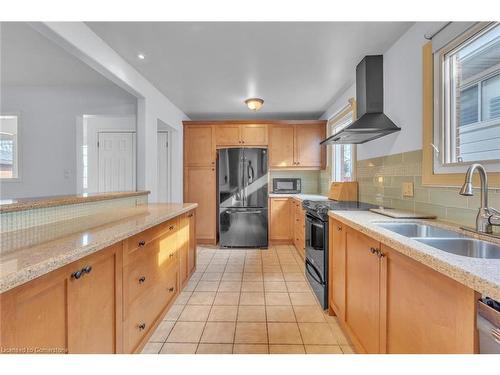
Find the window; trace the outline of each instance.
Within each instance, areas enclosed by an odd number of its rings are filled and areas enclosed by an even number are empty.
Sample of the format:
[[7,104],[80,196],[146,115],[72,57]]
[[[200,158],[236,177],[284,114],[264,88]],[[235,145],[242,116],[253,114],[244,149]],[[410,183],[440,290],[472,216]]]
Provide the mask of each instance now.
[[497,22],[486,25],[478,26],[451,41],[435,54],[435,86],[440,94],[437,102],[440,108],[435,108],[434,144],[437,152],[434,171],[444,173],[461,172],[465,167],[462,163],[480,162],[489,165],[489,171],[500,171],[500,26]]
[[[343,144],[333,145],[331,155],[331,177],[332,181],[355,181],[355,165],[356,161],[355,154],[355,145]],[[346,127],[353,122],[354,110],[354,100],[351,100],[349,105],[331,118],[328,122],[328,126],[329,134],[333,134]]]
[[2,115],[0,117],[0,179],[14,179],[18,177],[18,116]]

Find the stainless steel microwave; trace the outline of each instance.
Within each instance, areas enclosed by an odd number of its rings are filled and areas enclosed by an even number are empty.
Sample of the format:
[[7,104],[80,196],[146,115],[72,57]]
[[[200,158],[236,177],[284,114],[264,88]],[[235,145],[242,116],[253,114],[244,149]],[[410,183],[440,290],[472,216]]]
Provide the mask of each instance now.
[[283,194],[288,193],[288,194],[293,193],[301,193],[301,178],[273,178],[273,193]]

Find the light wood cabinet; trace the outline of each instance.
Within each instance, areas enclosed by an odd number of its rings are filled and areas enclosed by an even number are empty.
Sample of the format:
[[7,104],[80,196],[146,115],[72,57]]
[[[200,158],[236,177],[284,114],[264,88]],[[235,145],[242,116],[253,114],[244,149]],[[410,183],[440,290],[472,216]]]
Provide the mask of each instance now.
[[300,201],[295,199],[291,199],[291,204],[294,212],[293,219],[293,243],[296,249],[303,259],[305,258],[305,210],[303,209]]
[[180,290],[181,272],[185,281],[196,269],[195,211],[193,210],[128,238],[122,241],[6,292],[0,295],[0,347],[2,352],[53,353],[131,353],[140,351],[174,301]]
[[318,124],[316,125],[295,125],[294,162],[299,167],[325,168],[325,160],[326,146],[320,146],[320,142],[326,138],[326,124]]
[[266,124],[221,124],[215,126],[215,140],[216,146],[267,146],[267,133],[268,129]]
[[288,197],[278,198],[270,198],[269,231],[270,232],[269,236],[270,240],[276,243],[291,243],[293,231],[292,220],[293,212],[291,208],[290,200]]
[[361,347],[363,352],[370,353],[379,353],[380,321],[380,292],[379,285],[380,263],[375,251],[379,247],[379,243],[371,238],[348,227],[346,234],[346,306],[345,321],[351,330],[354,337],[354,341]]
[[270,127],[269,134],[269,164],[270,168],[281,168],[294,167],[294,126],[290,125],[274,125]]
[[320,142],[326,137],[326,126],[324,122],[312,124],[280,125],[272,125],[269,131],[269,146],[270,168],[279,169],[287,168],[306,169],[324,169],[326,164],[326,154],[324,146],[320,146]]
[[330,220],[329,265],[329,302],[332,311],[338,315],[340,323],[350,338],[358,352],[365,353],[452,354],[477,352],[477,332],[475,327],[476,305],[478,294],[471,289],[377,241],[335,220]]
[[248,146],[268,146],[268,124],[245,124],[240,127],[240,134],[241,140],[243,145]]
[[180,286],[184,287],[195,269],[196,265],[196,250],[195,227],[195,220],[194,211],[182,215],[180,219],[178,236],[179,242],[179,261],[180,263],[179,268]]
[[339,318],[341,320],[345,320],[345,294],[346,284],[345,275],[346,259],[345,238],[346,240],[345,228],[343,224],[335,220],[330,219],[329,222],[329,303],[330,310],[334,312]]
[[121,326],[122,322],[121,307],[121,242],[48,274],[0,295],[1,313],[1,347],[12,348],[37,353],[112,353],[121,352]]
[[198,203],[196,218],[196,237],[199,242],[214,244],[216,243],[216,176],[215,167],[209,166],[205,167],[191,167],[185,168],[184,183],[184,202]]
[[184,167],[199,166],[215,166],[215,148],[213,132],[214,133],[213,126],[195,125],[184,125]]
[[381,261],[381,319],[382,325],[381,352],[410,354],[417,353],[439,354],[460,353],[474,353],[476,341],[475,334],[476,301],[479,297],[473,290],[382,244],[381,250],[384,255]]

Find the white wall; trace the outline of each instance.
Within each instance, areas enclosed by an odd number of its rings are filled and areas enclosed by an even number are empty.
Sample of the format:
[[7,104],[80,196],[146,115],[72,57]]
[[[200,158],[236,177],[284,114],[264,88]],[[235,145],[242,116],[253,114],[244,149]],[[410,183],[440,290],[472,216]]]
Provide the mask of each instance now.
[[183,189],[182,168],[182,121],[190,119],[166,97],[121,57],[97,35],[82,22],[46,22],[33,24],[35,28],[51,39],[82,60],[116,84],[134,95],[138,98],[137,125],[137,149],[138,153],[137,168],[138,189],[151,190],[150,201],[156,201],[157,187],[157,121],[160,120],[169,126],[172,136],[172,201],[181,202]]
[[137,109],[136,98],[117,87],[108,86],[102,87],[22,86],[3,86],[0,105],[2,112],[19,115],[19,132],[18,136],[20,165],[18,181],[6,182],[2,181],[1,192],[3,199],[76,193],[76,128],[77,117],[86,114],[119,115],[135,115]]
[[[439,28],[443,23],[424,23],[415,24],[384,53],[384,113],[398,126],[402,129],[401,131],[367,143],[357,146],[357,155],[359,160],[417,150],[422,148],[422,47],[427,41],[423,35]],[[347,99],[355,96],[355,84],[342,93],[321,118],[326,120],[347,104]]]

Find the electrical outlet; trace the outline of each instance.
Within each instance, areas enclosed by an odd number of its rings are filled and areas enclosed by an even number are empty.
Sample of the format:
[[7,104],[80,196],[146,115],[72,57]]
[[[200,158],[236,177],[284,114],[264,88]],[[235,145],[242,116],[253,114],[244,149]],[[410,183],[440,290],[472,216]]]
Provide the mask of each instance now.
[[413,182],[403,182],[403,197],[413,197],[414,195],[414,189]]

